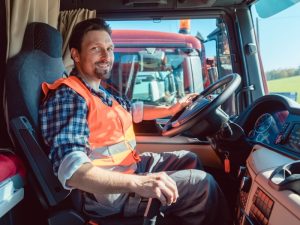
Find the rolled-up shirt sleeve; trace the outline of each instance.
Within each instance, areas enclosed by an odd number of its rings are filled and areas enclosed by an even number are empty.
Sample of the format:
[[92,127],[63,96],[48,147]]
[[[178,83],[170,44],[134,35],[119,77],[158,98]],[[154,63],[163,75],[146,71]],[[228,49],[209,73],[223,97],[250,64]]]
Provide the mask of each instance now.
[[143,112],[144,114],[143,109],[144,105],[142,101],[140,101],[132,103],[132,113],[133,121],[134,123],[138,123],[142,121],[143,119]]
[[145,104],[141,101],[132,102],[130,101],[126,98],[124,98],[114,95],[114,97],[118,102],[121,106],[129,112],[131,112],[131,113],[133,120],[134,123],[138,123],[142,121],[143,119],[144,113],[143,109],[144,105]]
[[65,189],[70,190],[74,189],[66,184],[66,181],[71,178],[74,173],[84,164],[86,163],[90,163],[91,161],[87,155],[83,152],[79,151],[74,151],[65,156],[60,165],[58,169],[58,178],[61,183]]

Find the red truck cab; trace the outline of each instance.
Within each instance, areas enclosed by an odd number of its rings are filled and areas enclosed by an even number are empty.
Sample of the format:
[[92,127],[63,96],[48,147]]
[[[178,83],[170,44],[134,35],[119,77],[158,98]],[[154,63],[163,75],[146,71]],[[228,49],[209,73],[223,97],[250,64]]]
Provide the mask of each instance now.
[[[154,31],[136,30],[114,30],[112,34],[112,38],[115,45],[115,63],[112,71],[113,75],[110,84],[118,90],[122,90],[120,94],[127,97],[132,100],[143,100],[150,104],[171,104],[175,99],[183,96],[187,93],[194,92],[199,92],[209,85],[209,79],[207,79],[207,72],[205,56],[202,43],[199,39],[191,35],[187,34]],[[194,83],[201,84],[195,87]]]

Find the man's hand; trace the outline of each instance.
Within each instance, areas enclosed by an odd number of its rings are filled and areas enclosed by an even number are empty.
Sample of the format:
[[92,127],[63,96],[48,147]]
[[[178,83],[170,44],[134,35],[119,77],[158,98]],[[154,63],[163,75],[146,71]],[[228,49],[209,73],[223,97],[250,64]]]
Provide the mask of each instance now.
[[153,120],[159,118],[164,118],[170,116],[174,116],[175,114],[183,109],[192,103],[194,98],[198,96],[198,94],[194,93],[190,93],[192,94],[187,94],[185,97],[181,98],[178,102],[171,106],[158,106],[148,105],[144,105],[143,112],[143,120]]
[[132,191],[138,194],[143,197],[150,198],[156,198],[160,200],[163,206],[164,205],[170,205],[173,203],[175,203],[178,197],[178,192],[177,187],[175,181],[164,172],[159,172],[161,173],[153,173],[143,176],[136,176],[136,178],[131,187]]
[[188,106],[192,104],[194,98],[198,96],[200,94],[193,93],[189,93],[191,94],[188,94],[179,100],[178,101],[178,102],[171,106],[170,109],[172,111],[172,115],[176,115],[175,114],[183,109]]

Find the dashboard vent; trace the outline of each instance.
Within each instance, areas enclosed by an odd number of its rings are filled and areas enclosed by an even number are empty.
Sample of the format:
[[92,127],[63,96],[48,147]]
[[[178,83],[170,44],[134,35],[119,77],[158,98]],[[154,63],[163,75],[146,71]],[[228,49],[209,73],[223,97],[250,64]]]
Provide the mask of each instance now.
[[253,203],[250,209],[250,215],[251,220],[255,221],[255,224],[263,225],[267,225],[268,224],[271,213],[274,203],[274,201],[266,194],[259,188],[257,188],[253,199]]

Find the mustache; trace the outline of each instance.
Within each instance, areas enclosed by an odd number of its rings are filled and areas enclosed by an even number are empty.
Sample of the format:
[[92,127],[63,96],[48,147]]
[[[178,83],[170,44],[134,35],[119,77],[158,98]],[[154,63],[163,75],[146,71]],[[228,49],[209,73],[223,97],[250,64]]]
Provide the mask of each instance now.
[[99,61],[95,62],[95,65],[108,64],[109,65],[113,64],[109,61],[107,60],[103,61]]

